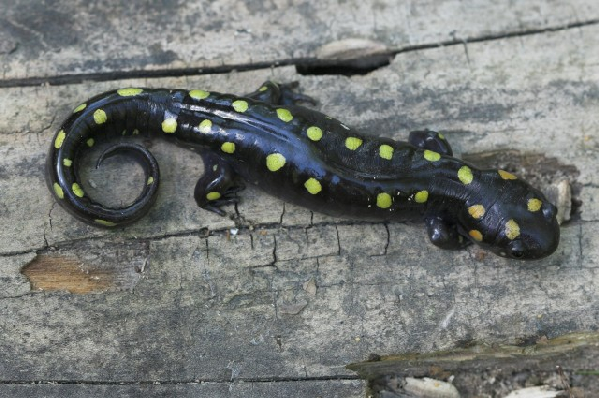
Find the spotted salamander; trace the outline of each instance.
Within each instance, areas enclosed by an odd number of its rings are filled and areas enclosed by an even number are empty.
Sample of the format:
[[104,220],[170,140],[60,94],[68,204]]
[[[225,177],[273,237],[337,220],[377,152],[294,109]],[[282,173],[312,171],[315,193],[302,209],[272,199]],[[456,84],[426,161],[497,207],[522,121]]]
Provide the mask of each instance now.
[[145,168],[147,182],[138,198],[127,207],[110,208],[93,201],[85,192],[78,176],[78,158],[102,136],[146,133],[155,134],[201,150],[206,170],[195,186],[195,200],[200,207],[223,215],[222,206],[237,202],[236,193],[244,188],[238,177],[284,200],[326,214],[354,219],[402,221],[424,220],[428,235],[433,244],[444,249],[460,249],[473,242],[501,256],[522,259],[538,259],[555,252],[559,239],[559,228],[556,218],[556,208],[536,189],[512,174],[502,170],[479,170],[472,165],[452,157],[452,149],[442,134],[429,131],[411,132],[407,142],[365,135],[322,113],[296,104],[312,100],[294,91],[295,84],[280,85],[268,81],[256,91],[242,97],[197,89],[186,90],[125,88],[101,94],[76,107],[54,137],[49,155],[47,179],[50,189],[60,204],[80,220],[103,227],[121,226],[136,220],[146,213],[156,198],[159,182],[159,166],[148,149],[134,143],[119,143],[103,151],[98,162],[120,151],[134,155]]

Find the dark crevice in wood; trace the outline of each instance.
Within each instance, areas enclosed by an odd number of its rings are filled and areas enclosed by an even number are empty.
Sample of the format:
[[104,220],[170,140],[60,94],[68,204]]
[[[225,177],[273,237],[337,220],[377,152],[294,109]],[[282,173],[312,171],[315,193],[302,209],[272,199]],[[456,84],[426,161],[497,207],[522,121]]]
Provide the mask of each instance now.
[[94,82],[130,79],[175,77],[250,71],[285,66],[295,66],[298,73],[306,75],[337,74],[345,75],[366,74],[385,66],[389,65],[392,58],[399,54],[447,46],[460,45],[483,42],[575,29],[599,24],[599,19],[590,19],[563,25],[534,29],[525,29],[508,32],[495,33],[469,38],[461,38],[454,36],[450,40],[433,43],[407,46],[360,58],[348,59],[317,59],[313,58],[297,59],[285,59],[244,64],[224,65],[214,67],[194,68],[181,68],[150,70],[119,71],[106,73],[96,73],[66,74],[58,76],[34,77],[0,80],[0,88],[23,87],[31,86],[50,85],[54,86],[72,84],[77,84],[88,81]]
[[147,70],[142,70],[120,71],[105,73],[94,73],[66,74],[58,76],[38,77],[33,77],[17,79],[0,80],[0,88],[21,87],[47,85],[55,86],[73,84],[79,84],[85,82],[95,82],[112,81],[126,79],[160,78],[189,76],[211,74],[227,74],[233,72],[242,72],[269,68],[283,66],[293,65],[296,61],[292,60],[279,60],[281,61],[250,63],[252,64],[224,65],[216,67],[196,68],[182,68]]
[[363,58],[345,59],[334,59],[298,60],[295,64],[297,73],[303,75],[342,75],[346,76],[359,75],[365,75],[372,72],[389,65],[395,56],[395,52],[388,52],[390,53],[372,55]]
[[348,381],[360,380],[359,376],[347,375],[338,375],[334,376],[308,377],[282,377],[252,378],[236,378],[232,380],[226,379],[176,380],[163,380],[119,381],[97,380],[0,380],[0,385],[44,384],[61,385],[153,385],[157,384],[162,385],[193,385],[207,383],[215,384],[216,383],[228,384],[245,383],[266,383],[289,382],[335,381],[350,380]]

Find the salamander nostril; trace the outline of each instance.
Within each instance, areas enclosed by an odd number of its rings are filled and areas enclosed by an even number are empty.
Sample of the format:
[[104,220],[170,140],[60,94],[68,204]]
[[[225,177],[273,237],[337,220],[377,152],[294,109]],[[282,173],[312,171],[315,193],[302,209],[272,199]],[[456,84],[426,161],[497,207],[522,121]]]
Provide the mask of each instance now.
[[549,204],[544,205],[542,210],[544,217],[548,220],[553,220],[555,217],[557,213],[557,208],[553,205],[548,203]]

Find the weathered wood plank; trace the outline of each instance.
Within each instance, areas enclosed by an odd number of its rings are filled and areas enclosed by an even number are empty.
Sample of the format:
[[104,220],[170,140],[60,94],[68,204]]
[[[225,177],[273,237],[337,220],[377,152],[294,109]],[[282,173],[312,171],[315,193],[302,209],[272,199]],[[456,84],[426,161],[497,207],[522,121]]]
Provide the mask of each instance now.
[[[518,346],[493,346],[477,345],[445,352],[420,355],[416,353],[375,358],[369,361],[352,364],[348,367],[369,381],[374,393],[408,394],[410,377],[415,376],[419,377],[433,375],[438,378],[452,378],[452,385],[465,397],[493,396],[498,395],[505,397],[512,391],[531,386],[542,386],[551,391],[561,391],[563,396],[579,397],[594,396],[599,389],[599,336],[595,333],[573,333],[550,340],[544,338]],[[431,383],[429,394],[421,396],[434,396],[434,390],[438,390],[438,383]],[[530,394],[521,396],[538,396]],[[546,396],[559,396],[555,394]]]
[[214,383],[191,382],[172,385],[151,384],[133,385],[100,385],[78,384],[0,385],[0,395],[8,397],[23,398],[27,397],[62,398],[97,397],[114,398],[126,397],[131,398],[142,397],[146,398],[169,397],[186,398],[205,397],[232,397],[253,398],[270,397],[274,398],[305,397],[358,398],[364,397],[362,383],[358,381],[330,380],[332,381],[315,381],[308,383],[293,381],[270,382]]
[[[152,145],[165,179],[156,207],[140,222],[124,230],[108,231],[91,228],[77,222],[54,203],[42,178],[43,161],[52,136],[62,119],[85,97],[110,88],[130,85],[192,87],[247,93],[269,76],[286,81],[297,79],[291,68],[226,75],[129,81],[50,87],[0,89],[0,338],[0,376],[2,383],[45,381],[120,382],[159,381],[175,383],[198,379],[215,383],[215,389],[260,388],[261,383],[238,383],[277,378],[298,380],[296,388],[312,388],[315,378],[352,377],[344,366],[375,353],[425,352],[453,347],[457,341],[507,342],[541,334],[552,336],[595,327],[599,312],[597,218],[599,207],[594,200],[598,177],[599,103],[599,26],[401,54],[390,66],[369,75],[349,78],[334,76],[300,78],[303,90],[321,100],[320,108],[354,126],[404,140],[408,131],[427,127],[444,130],[458,154],[521,151],[514,164],[528,167],[512,170],[523,176],[546,173],[533,181],[542,188],[563,175],[572,178],[576,198],[583,202],[573,221],[562,229],[562,241],[556,254],[540,262],[522,264],[500,259],[474,248],[456,253],[441,252],[427,243],[422,227],[402,224],[355,224],[322,216],[283,203],[249,188],[232,221],[196,209],[192,196],[193,185],[203,169],[196,154],[157,142]],[[29,264],[41,276],[55,276],[57,280],[108,275],[109,284],[80,294],[47,291],[33,293],[20,269]],[[119,183],[114,191],[106,191],[125,167],[116,161],[97,174],[88,174],[98,187],[88,191],[100,197],[135,192],[135,176]],[[5,384],[1,387],[28,397],[26,390],[51,394],[103,391],[114,396],[131,386],[30,386]],[[524,162],[530,155],[551,163],[551,168]],[[55,272],[46,275],[40,262]]]
[[338,1],[257,1],[243,2],[228,0],[191,2],[173,1],[124,3],[117,0],[104,1],[101,6],[95,3],[65,0],[37,3],[21,0],[4,0],[0,26],[0,62],[3,66],[2,80],[70,74],[102,73],[183,69],[187,70],[264,63],[320,56],[319,48],[328,43],[351,38],[372,40],[392,52],[409,46],[428,45],[532,30],[557,28],[599,18],[599,5],[594,0],[553,1],[539,0],[522,2],[477,0],[466,3],[458,0],[408,2]]
[[[563,57],[556,58],[540,51],[537,58],[530,56],[531,46],[557,47],[565,57],[570,51],[570,43],[580,49],[593,48],[595,28],[548,34],[545,40],[531,36],[522,44],[521,37],[498,43],[491,52],[488,44],[470,45],[466,54],[461,46],[425,51],[423,57],[407,54],[396,61],[388,70],[365,77],[353,77],[350,87],[346,78],[312,78],[303,80],[304,91],[317,95],[322,102],[321,108],[353,125],[402,139],[409,130],[424,128],[440,129],[450,133],[454,149],[459,153],[535,148],[537,153],[556,159],[554,179],[561,177],[565,166],[569,177],[578,168],[577,182],[588,185],[579,198],[588,203],[595,189],[592,182],[596,172],[593,152],[572,152],[566,157],[562,148],[593,148],[595,142],[593,126],[597,123],[589,109],[593,105],[596,88],[592,73],[596,56],[592,51],[581,61],[574,59],[572,65],[564,64]],[[250,91],[256,82],[274,76],[267,72],[254,72],[241,75],[201,77],[196,79],[160,79],[148,81],[132,81],[59,87],[4,89],[4,95],[10,102],[0,110],[3,124],[0,137],[4,179],[0,181],[5,197],[6,230],[0,231],[2,252],[20,252],[44,247],[44,237],[50,244],[83,236],[124,236],[74,223],[71,217],[55,206],[46,191],[41,172],[50,137],[74,104],[94,93],[122,85],[135,84],[162,86],[197,86],[224,91],[231,88],[238,92]],[[147,219],[125,231],[126,236],[153,236],[197,230],[202,228],[219,229],[233,226],[235,222],[204,212],[199,215],[191,199],[191,188],[203,170],[197,155],[157,142],[154,149],[163,167],[164,184],[158,205]],[[312,216],[306,210],[283,205],[279,201],[249,192],[239,207],[240,217],[249,224],[283,223],[309,225]],[[113,167],[107,167],[90,176],[98,185],[88,191],[110,198],[133,190],[136,181],[125,181],[116,189],[107,192],[119,175],[121,169],[116,161]],[[584,220],[595,220],[595,209],[586,205],[581,214]],[[45,114],[39,106],[27,113],[27,104],[34,101],[45,103]],[[20,198],[24,186],[34,190],[25,203]],[[273,77],[290,81],[289,68]],[[51,211],[53,229],[49,228],[48,215]],[[329,220],[318,215],[312,221]],[[20,233],[25,224],[27,233]],[[547,179],[538,181],[541,187]]]

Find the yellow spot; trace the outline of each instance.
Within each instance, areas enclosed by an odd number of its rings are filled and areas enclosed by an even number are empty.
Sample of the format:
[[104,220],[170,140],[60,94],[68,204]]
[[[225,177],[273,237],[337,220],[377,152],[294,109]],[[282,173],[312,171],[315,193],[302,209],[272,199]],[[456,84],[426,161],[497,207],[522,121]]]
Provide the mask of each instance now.
[[363,140],[359,138],[355,137],[347,137],[345,143],[345,145],[348,149],[353,150],[354,150],[361,146],[363,142]]
[[249,106],[247,102],[243,100],[237,100],[233,102],[232,105],[235,111],[242,113],[246,111],[248,111],[247,110]]
[[125,128],[122,132],[123,137],[125,134],[126,136],[127,131]]
[[73,183],[72,186],[72,190],[75,195],[79,197],[83,197],[84,196],[84,192],[80,186],[77,183]]
[[393,156],[394,150],[394,148],[388,145],[384,144],[380,146],[379,151],[380,157],[384,159],[391,160]]
[[56,181],[53,185],[54,193],[55,191],[56,195],[59,199],[63,199],[64,197],[64,193],[62,189],[58,183]]
[[89,138],[86,142],[89,148],[90,147],[91,149],[91,146],[92,148],[95,142],[93,138]]
[[60,130],[57,135],[55,141],[54,145],[56,149],[59,149],[62,145],[64,141],[66,135],[64,130]]
[[67,167],[70,167],[72,164],[73,163],[71,159],[65,158],[63,160],[63,165]]
[[117,91],[118,95],[123,96],[134,96],[140,94],[143,90],[144,89],[136,88],[125,88],[121,89],[118,89]]
[[443,140],[445,139],[445,137],[442,133],[438,133],[438,137]]
[[154,182],[154,179],[151,175],[149,178],[148,176],[147,183],[145,184],[150,185]]
[[288,122],[292,120],[294,118],[293,117],[290,111],[286,109],[282,108],[278,108],[277,110],[277,114],[278,118],[285,122]]
[[139,134],[139,130],[138,129],[134,129],[132,133],[132,135],[137,135]]
[[512,240],[519,236],[520,234],[520,229],[518,224],[512,219],[507,222],[505,226],[505,234],[508,239]]
[[172,117],[170,118],[166,118],[162,123],[162,129],[164,133],[175,133],[177,126],[177,122],[176,118]]
[[470,237],[479,242],[483,240],[483,237],[481,232],[477,230],[470,230],[468,233]]
[[234,153],[235,149],[235,144],[231,142],[226,142],[221,145],[221,149],[223,152],[231,154]]
[[528,200],[527,205],[528,210],[532,212],[535,212],[541,209],[542,203],[542,201],[536,198],[532,198]]
[[378,207],[383,208],[389,208],[392,204],[392,199],[391,195],[385,192],[384,192],[377,194],[377,201],[376,203]]
[[478,219],[482,218],[485,213],[485,208],[481,205],[474,205],[469,207],[468,208],[468,212],[474,219]]
[[275,153],[268,155],[266,159],[266,164],[268,169],[273,172],[278,170],[284,166],[286,162],[286,160],[284,156],[278,153]]
[[204,90],[194,89],[195,90],[190,90],[189,93],[190,97],[197,100],[200,100],[204,99],[208,97],[210,93]]
[[435,162],[439,160],[440,160],[440,154],[434,151],[428,150],[424,150],[424,158],[429,161],[431,162]]
[[83,110],[87,107],[87,104],[85,103],[83,103],[74,108],[73,113],[75,113],[79,112]]
[[117,223],[109,221],[99,219],[95,219],[94,222],[96,222],[98,224],[109,227],[112,227],[117,225]]
[[263,87],[260,87],[258,91],[262,92],[267,90],[268,88],[265,86],[261,86]]
[[429,195],[428,191],[418,191],[414,196],[414,201],[417,203],[425,203],[428,199],[428,195]]
[[323,133],[321,128],[314,126],[312,126],[307,129],[307,135],[310,140],[315,141],[319,141],[322,137]]
[[101,109],[97,109],[93,114],[93,118],[96,124],[102,124],[106,122],[107,120],[107,116],[105,112]]
[[206,194],[206,198],[210,201],[216,200],[220,199],[221,195],[219,192],[209,192]]
[[517,179],[517,177],[510,173],[503,170],[498,170],[498,173],[503,179],[508,180]]
[[212,121],[208,119],[204,119],[199,125],[198,128],[201,133],[207,133],[205,134],[211,133],[212,125]]
[[312,194],[316,194],[322,191],[322,187],[320,182],[316,179],[311,177],[306,181],[304,185],[308,192]]
[[458,177],[462,183],[467,185],[471,183],[473,179],[473,175],[471,169],[467,166],[462,166],[458,171]]

